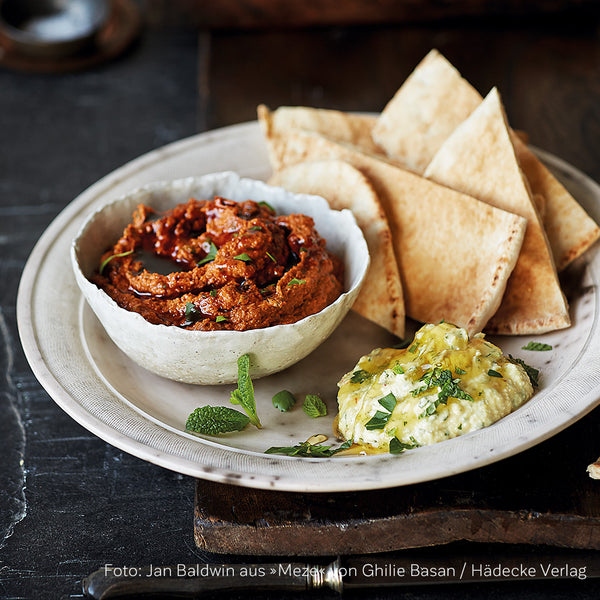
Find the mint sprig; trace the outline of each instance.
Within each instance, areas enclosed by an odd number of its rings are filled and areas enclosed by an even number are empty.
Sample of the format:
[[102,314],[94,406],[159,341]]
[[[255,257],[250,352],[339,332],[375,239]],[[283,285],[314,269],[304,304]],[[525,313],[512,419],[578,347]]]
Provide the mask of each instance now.
[[250,358],[248,354],[244,354],[238,358],[237,364],[238,366],[238,387],[231,392],[230,402],[235,405],[240,405],[244,410],[248,416],[252,424],[259,428],[263,427],[257,415],[255,399],[253,385],[249,374],[250,364]]
[[231,408],[223,406],[203,406],[195,409],[188,417],[186,424],[186,431],[208,435],[219,435],[225,433],[236,431],[240,431],[246,427],[250,421],[250,418],[244,414]]

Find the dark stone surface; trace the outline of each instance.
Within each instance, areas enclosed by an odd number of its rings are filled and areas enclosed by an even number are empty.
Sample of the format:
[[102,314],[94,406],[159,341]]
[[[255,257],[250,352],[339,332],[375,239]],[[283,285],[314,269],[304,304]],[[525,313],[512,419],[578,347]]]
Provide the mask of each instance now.
[[[421,56],[433,45],[461,60],[483,90],[497,77],[519,126],[528,126],[534,140],[600,179],[600,166],[596,161],[600,55],[596,23],[578,23],[579,27],[505,31],[492,27],[482,33],[475,28],[409,28],[331,29],[281,34],[203,33],[147,30],[138,45],[119,60],[84,73],[49,76],[0,71],[0,394],[0,597],[8,599],[81,598],[81,578],[106,564],[133,566],[243,560],[238,557],[204,555],[195,548],[193,536],[194,480],[158,467],[124,453],[93,436],[60,410],[34,378],[20,347],[16,326],[15,303],[20,274],[35,242],[54,217],[87,186],[129,160],[166,143],[206,129],[253,118],[256,103],[300,103],[356,110],[379,110]],[[598,581],[556,582],[409,588],[404,597],[434,600],[491,598],[516,599],[586,600],[600,597]],[[474,548],[460,544],[431,550],[440,558]],[[487,544],[476,548],[484,560],[492,560],[499,548]],[[386,599],[396,597],[396,592],[368,590],[361,597]],[[547,548],[527,548],[531,561]],[[279,594],[257,593],[256,598],[279,598]]]

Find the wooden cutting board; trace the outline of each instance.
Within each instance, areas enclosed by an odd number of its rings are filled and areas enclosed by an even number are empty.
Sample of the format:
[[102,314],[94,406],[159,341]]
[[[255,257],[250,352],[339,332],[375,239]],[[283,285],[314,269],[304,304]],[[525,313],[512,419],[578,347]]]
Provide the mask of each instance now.
[[363,554],[442,544],[459,540],[527,544],[545,544],[567,548],[600,549],[600,481],[589,478],[585,468],[600,455],[600,409],[596,409],[565,431],[529,450],[495,464],[462,474],[430,482],[383,490],[327,494],[263,491],[198,480],[196,485],[195,540],[199,549],[218,554],[313,556]]

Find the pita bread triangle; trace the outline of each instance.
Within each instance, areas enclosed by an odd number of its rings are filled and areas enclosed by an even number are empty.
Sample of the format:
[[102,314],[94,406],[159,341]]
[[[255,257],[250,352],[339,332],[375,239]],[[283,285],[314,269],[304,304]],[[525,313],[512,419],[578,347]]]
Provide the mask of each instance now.
[[[418,172],[422,173],[442,144],[460,123],[467,119],[483,99],[477,91],[441,53],[433,49],[417,66],[387,105],[377,120],[372,133],[374,140],[393,158],[401,164]],[[535,196],[545,198],[546,215],[543,220],[558,271],[563,269],[600,238],[600,229],[566,189],[529,149],[519,140],[515,145],[518,160]]]
[[482,99],[479,93],[464,79],[453,65],[434,48],[416,67],[386,106],[379,117],[373,131],[373,139],[386,151],[389,156],[415,172],[422,173],[444,141],[452,132],[480,103]]
[[392,237],[383,208],[371,184],[363,174],[346,162],[335,160],[303,162],[286,168],[277,173],[269,180],[269,184],[281,186],[293,192],[315,194],[325,197],[333,209],[340,210],[346,208],[352,211],[365,236],[369,249],[371,261],[368,273],[359,295],[352,308],[361,315],[383,327],[399,337],[404,339],[405,331],[405,313],[401,281],[392,243]]
[[518,136],[511,132],[513,143],[518,161],[530,185],[533,194],[544,198],[545,202],[544,209],[543,221],[553,254],[557,270],[561,271],[571,262],[577,258],[600,238],[600,228],[559,181],[553,175]]
[[466,195],[437,184],[351,145],[337,142],[319,134],[298,129],[279,130],[275,127],[268,110],[265,106],[259,108],[259,119],[266,137],[275,170],[309,160],[336,159],[348,162],[368,178],[384,208],[391,231],[396,258],[401,276],[407,314],[418,321],[434,323],[445,320],[466,328],[471,334],[480,331],[499,306],[508,278],[516,262],[523,240],[526,223],[521,217],[495,208]]
[[518,260],[508,282],[501,306],[486,327],[489,332],[507,334],[541,333],[570,326],[567,304],[560,287],[553,259],[541,221],[532,200],[530,189],[518,164],[498,91],[494,88],[471,116],[455,130],[438,151],[425,171],[425,176],[439,183],[473,196],[496,207],[518,214],[527,220],[527,230]]
[[271,113],[275,128],[282,130],[296,128],[321,133],[335,140],[349,143],[363,148],[368,151],[376,153],[384,153],[374,141],[371,134],[377,117],[370,115],[353,114],[335,110],[304,107],[281,106]]

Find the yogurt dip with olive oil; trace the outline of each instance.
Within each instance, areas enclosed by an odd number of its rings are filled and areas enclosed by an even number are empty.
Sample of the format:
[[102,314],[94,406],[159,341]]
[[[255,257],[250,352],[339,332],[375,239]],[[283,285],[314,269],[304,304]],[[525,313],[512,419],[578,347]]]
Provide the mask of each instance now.
[[531,398],[534,390],[529,376],[521,365],[504,356],[499,348],[486,340],[483,333],[476,334],[470,340],[466,331],[451,324],[443,322],[437,325],[427,324],[418,330],[412,343],[406,349],[378,348],[360,359],[353,371],[343,376],[339,383],[337,428],[341,437],[377,451],[398,451],[436,443],[488,426],[515,410]]

